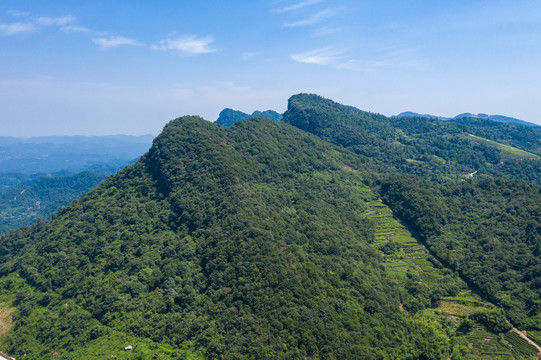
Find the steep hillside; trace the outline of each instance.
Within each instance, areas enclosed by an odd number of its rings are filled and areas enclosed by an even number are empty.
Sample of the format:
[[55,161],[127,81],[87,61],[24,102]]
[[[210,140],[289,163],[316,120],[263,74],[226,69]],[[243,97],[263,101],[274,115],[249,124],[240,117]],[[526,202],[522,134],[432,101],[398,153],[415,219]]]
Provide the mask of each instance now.
[[507,316],[518,327],[541,331],[541,187],[523,182],[499,179],[490,179],[442,185],[425,181],[416,177],[396,176],[384,182],[380,190],[384,201],[389,204],[395,213],[406,221],[426,243],[429,248],[450,267],[460,272],[463,278],[486,298],[505,309]]
[[55,216],[53,220],[12,232],[0,240],[0,285],[3,290],[0,300],[15,307],[13,328],[2,340],[3,349],[18,358],[46,358],[55,350],[61,358],[83,358],[93,356],[127,358],[121,348],[134,343],[138,356],[232,358],[381,358],[438,359],[450,356],[449,338],[435,324],[411,318],[399,309],[402,295],[397,281],[387,274],[380,255],[371,246],[377,228],[367,215],[366,192],[370,192],[355,169],[362,165],[349,154],[289,125],[260,118],[242,122],[226,129],[192,116],[171,121],[141,160],[112,177]]
[[[500,176],[541,183],[541,161],[537,156],[541,148],[541,131],[530,128],[498,123],[487,120],[467,121],[443,121],[433,118],[396,118],[390,119],[378,114],[369,113],[322,98],[316,95],[300,94],[291,97],[283,121],[314,134],[327,141],[346,147],[361,156],[367,161],[378,166],[380,172],[396,171],[420,176],[427,179],[441,181],[466,179],[474,173],[477,177]],[[509,157],[510,152],[519,153],[518,149],[534,154],[521,157]],[[493,142],[481,142],[469,136],[471,134],[491,140]]]

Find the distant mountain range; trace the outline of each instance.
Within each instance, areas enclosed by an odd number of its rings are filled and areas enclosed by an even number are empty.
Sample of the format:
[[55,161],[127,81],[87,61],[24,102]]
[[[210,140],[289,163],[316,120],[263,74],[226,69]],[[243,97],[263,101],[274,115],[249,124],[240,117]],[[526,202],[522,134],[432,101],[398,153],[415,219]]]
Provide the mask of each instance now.
[[120,135],[112,136],[52,136],[27,138],[7,137],[0,137],[0,186],[10,186],[48,174],[61,175],[73,175],[83,171],[109,174],[117,171],[129,163],[134,161],[149,149],[153,140],[153,135],[134,136]]
[[282,115],[277,112],[272,110],[260,111],[254,111],[251,115],[237,110],[226,108],[220,112],[218,119],[214,122],[224,127],[228,127],[232,125],[236,122],[246,120],[253,117],[260,116],[276,121],[281,121]]
[[432,118],[436,118],[440,120],[454,120],[468,118],[485,119],[503,123],[508,123],[516,125],[520,125],[524,126],[541,128],[541,125],[536,124],[517,119],[516,118],[499,115],[489,115],[481,113],[477,114],[469,113],[463,113],[456,116],[452,118],[428,114],[421,114],[413,112],[403,112],[399,114],[391,116],[391,118],[406,117],[415,117]]

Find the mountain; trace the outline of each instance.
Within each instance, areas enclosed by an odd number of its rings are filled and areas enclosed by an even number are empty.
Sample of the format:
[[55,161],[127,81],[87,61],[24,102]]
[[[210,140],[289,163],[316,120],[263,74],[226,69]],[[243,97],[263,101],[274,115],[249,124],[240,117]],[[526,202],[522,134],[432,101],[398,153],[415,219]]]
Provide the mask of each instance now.
[[218,119],[214,122],[224,127],[228,127],[232,125],[236,122],[246,120],[252,117],[261,116],[276,121],[281,121],[282,115],[272,110],[260,111],[255,111],[250,115],[246,113],[239,111],[226,108],[220,112]]
[[481,113],[478,114],[466,113],[459,114],[452,118],[433,115],[427,114],[421,114],[413,112],[403,112],[399,114],[391,116],[391,118],[402,117],[412,117],[435,118],[441,120],[445,120],[471,118],[485,119],[493,121],[536,128],[541,129],[541,125],[540,125],[510,117],[499,115],[489,115]]
[[350,106],[345,106],[312,94],[301,94],[290,97],[288,109],[284,114],[283,121],[320,137],[324,140],[347,148],[364,158],[366,162],[379,166],[377,171],[382,172],[397,171],[402,173],[413,174],[432,180],[440,181],[466,179],[473,173],[478,177],[491,176],[500,176],[531,181],[541,184],[541,132],[531,128],[479,119],[464,119],[443,121],[433,118],[388,118],[382,115],[362,111]]
[[368,210],[366,201],[376,200],[354,167],[362,166],[351,154],[289,125],[261,118],[240,122],[226,129],[197,117],[185,117],[170,122],[141,159],[104,182],[46,222],[14,231],[0,239],[0,287],[5,290],[1,300],[16,307],[13,329],[0,342],[9,354],[30,359],[45,358],[54,351],[67,358],[85,358],[93,355],[125,357],[122,347],[134,344],[140,356],[206,358],[443,358],[449,355],[449,339],[438,325],[418,320],[400,310],[401,292],[398,282],[387,273],[378,252],[370,245],[375,237],[375,223],[362,214]]
[[[463,119],[448,121],[420,118],[400,118],[390,119],[336,103],[315,95],[301,94],[291,97],[283,121],[316,135],[321,138],[351,150],[362,157],[379,174],[375,176],[374,187],[378,188],[382,199],[415,233],[433,254],[449,268],[459,272],[464,280],[487,299],[503,308],[507,317],[517,326],[541,331],[541,290],[538,279],[541,272],[541,186],[532,183],[539,183],[541,171],[541,159],[538,155],[541,143],[539,130],[480,119]],[[476,170],[461,179],[455,176],[468,168]],[[512,147],[503,142],[523,147],[531,152]],[[484,173],[479,180],[472,180],[480,172]],[[493,177],[506,176],[508,180]]]
[[[18,358],[45,359],[55,352],[61,358],[257,359],[262,358],[323,359],[524,359],[539,355],[538,349],[516,333],[515,326],[535,341],[541,341],[541,262],[541,187],[535,183],[539,175],[540,136],[538,130],[481,119],[443,121],[423,118],[389,118],[309,94],[291,96],[282,122],[256,117],[225,128],[197,117],[183,117],[169,122],[146,154],[47,220],[11,232],[0,238],[0,350]],[[494,177],[499,172],[508,179]]]
[[19,227],[33,224],[39,219],[47,219],[61,207],[66,206],[97,185],[102,180],[106,178],[107,175],[84,172],[70,176],[51,176],[40,178],[36,180],[17,185],[0,192],[0,235]]
[[403,112],[397,115],[392,115],[391,118],[402,117],[416,117],[431,118],[435,118],[441,120],[449,120],[452,118],[438,116],[434,115],[426,114],[421,114],[413,112],[407,111],[408,112]]

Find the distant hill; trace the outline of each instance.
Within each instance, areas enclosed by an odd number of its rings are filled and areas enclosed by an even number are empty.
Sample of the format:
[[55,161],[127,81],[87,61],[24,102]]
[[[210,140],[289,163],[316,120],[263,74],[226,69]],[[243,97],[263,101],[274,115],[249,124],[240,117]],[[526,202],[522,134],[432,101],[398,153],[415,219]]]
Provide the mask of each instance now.
[[429,118],[433,118],[441,120],[449,120],[453,118],[444,117],[428,114],[421,114],[413,112],[407,111],[409,112],[403,112],[397,115],[392,115],[391,118],[404,117],[416,117]]
[[129,163],[134,161],[149,149],[153,139],[153,135],[136,136],[117,135],[113,136],[57,136],[24,138],[6,137],[0,137],[0,187],[11,186],[47,175],[72,175],[84,171],[108,174],[115,172]]
[[232,125],[236,122],[246,120],[252,117],[261,116],[278,122],[282,120],[282,115],[273,110],[259,111],[254,111],[251,115],[237,110],[226,108],[220,112],[218,119],[214,122],[224,127],[228,127]]
[[541,129],[541,125],[540,125],[510,117],[499,115],[489,115],[481,113],[477,114],[467,113],[463,113],[456,116],[452,118],[439,116],[435,115],[425,114],[421,114],[413,112],[403,112],[399,114],[391,116],[391,118],[404,117],[412,117],[435,118],[441,120],[461,119],[466,118],[472,118],[485,119],[494,121],[499,122],[525,126],[537,128]]
[[[325,140],[348,148],[365,158],[367,162],[382,166],[387,172],[392,168],[399,172],[418,175],[427,179],[440,181],[464,179],[475,172],[476,176],[498,176],[531,181],[541,184],[541,132],[534,128],[476,118],[467,118],[443,121],[433,118],[419,117],[414,121],[407,117],[388,118],[382,115],[363,111],[350,106],[346,106],[313,94],[299,94],[291,97],[283,121],[317,135]],[[491,141],[479,141],[480,138]]]

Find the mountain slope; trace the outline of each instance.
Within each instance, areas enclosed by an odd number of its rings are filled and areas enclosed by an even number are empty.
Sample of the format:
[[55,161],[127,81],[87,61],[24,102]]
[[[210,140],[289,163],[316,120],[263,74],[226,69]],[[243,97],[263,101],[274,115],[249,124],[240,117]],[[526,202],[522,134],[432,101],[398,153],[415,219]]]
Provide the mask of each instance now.
[[[412,358],[447,358],[449,351],[448,339],[436,325],[412,319],[399,310],[400,292],[396,281],[388,276],[377,252],[369,244],[375,233],[374,223],[364,215],[366,187],[357,173],[350,171],[352,157],[333,146],[288,125],[258,118],[225,129],[199,118],[187,117],[171,121],[141,160],[112,177],[55,216],[53,220],[12,232],[0,239],[0,284],[7,292],[1,300],[16,305],[15,326],[2,342],[10,354],[31,359],[48,357],[54,349],[68,358],[84,347],[96,347],[112,339],[147,339],[175,351],[161,358],[204,354],[209,358]],[[126,345],[118,340],[117,350]]]
[[452,269],[459,271],[463,278],[486,298],[505,309],[507,316],[518,327],[541,331],[541,187],[524,182],[500,179],[485,179],[478,182],[467,182],[444,184],[431,183],[415,177],[397,176],[385,181],[381,188],[382,199],[393,209],[394,213],[406,221],[426,243],[429,248]]
[[18,227],[32,224],[39,218],[46,219],[60,207],[69,205],[70,202],[76,199],[97,185],[107,176],[84,172],[79,174],[71,176],[49,177],[43,178],[27,183],[18,185],[10,188],[0,193],[0,235]]
[[[379,172],[397,171],[420,176],[430,180],[440,181],[466,179],[474,172],[477,176],[501,176],[541,183],[541,161],[535,158],[541,151],[541,132],[534,129],[480,119],[472,122],[468,120],[444,121],[432,118],[388,118],[382,115],[365,112],[310,94],[300,94],[291,97],[283,121],[304,130],[312,133],[329,142],[346,147],[364,158],[367,162],[377,165]],[[506,145],[535,154],[519,159],[509,157],[509,149],[500,145]],[[469,134],[492,140],[494,142],[479,142]]]

